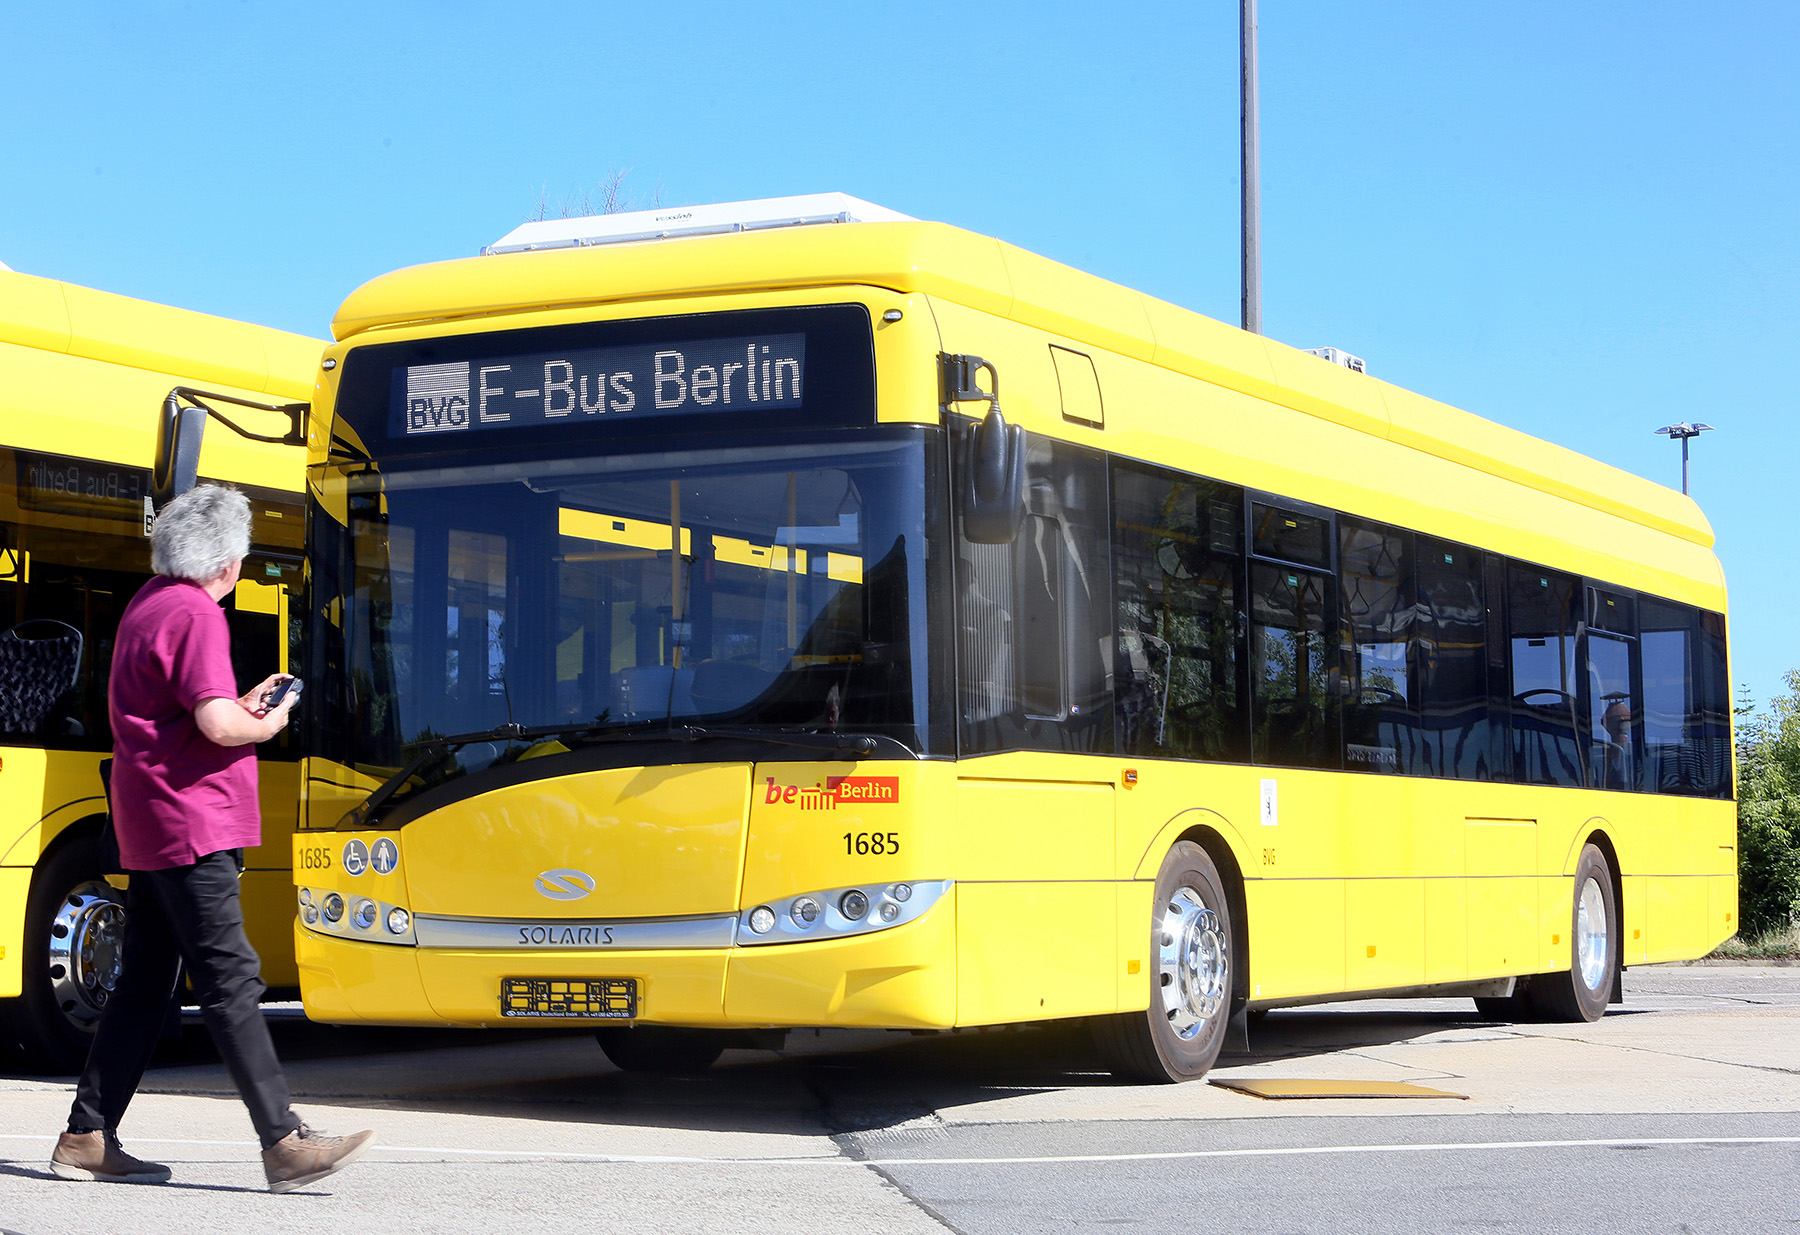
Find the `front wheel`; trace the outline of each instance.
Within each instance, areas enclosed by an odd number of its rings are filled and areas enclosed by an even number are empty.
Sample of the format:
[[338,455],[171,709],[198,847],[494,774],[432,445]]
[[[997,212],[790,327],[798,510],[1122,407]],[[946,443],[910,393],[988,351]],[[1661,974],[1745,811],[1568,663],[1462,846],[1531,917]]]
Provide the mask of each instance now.
[[47,1073],[78,1073],[84,1065],[94,1028],[116,984],[121,966],[124,923],[122,896],[104,881],[99,842],[93,837],[78,837],[61,844],[34,874],[26,908],[22,994],[7,1009],[8,1029],[23,1051],[27,1065]]
[[1217,868],[1205,850],[1190,842],[1178,842],[1168,853],[1157,878],[1150,927],[1149,1009],[1099,1018],[1094,1025],[1095,1042],[1113,1074],[1121,1079],[1154,1083],[1188,1081],[1204,1076],[1220,1053],[1231,1008],[1234,976],[1230,909]]
[[706,1071],[718,1058],[730,1040],[730,1032],[650,1025],[604,1028],[595,1034],[602,1050],[613,1064],[623,1070],[667,1074],[685,1074]]
[[1572,965],[1569,971],[1535,976],[1527,992],[1535,1010],[1547,1020],[1561,1022],[1593,1022],[1605,1014],[1619,961],[1619,920],[1611,869],[1602,851],[1592,844],[1585,846],[1575,872],[1571,938]]

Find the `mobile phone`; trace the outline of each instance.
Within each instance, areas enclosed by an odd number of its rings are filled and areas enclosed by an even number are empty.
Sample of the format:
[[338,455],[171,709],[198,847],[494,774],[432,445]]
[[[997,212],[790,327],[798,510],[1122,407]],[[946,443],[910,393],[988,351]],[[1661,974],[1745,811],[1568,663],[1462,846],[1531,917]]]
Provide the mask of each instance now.
[[282,702],[290,691],[298,694],[303,688],[303,680],[298,677],[291,676],[278,683],[272,692],[266,705],[266,710],[272,710]]

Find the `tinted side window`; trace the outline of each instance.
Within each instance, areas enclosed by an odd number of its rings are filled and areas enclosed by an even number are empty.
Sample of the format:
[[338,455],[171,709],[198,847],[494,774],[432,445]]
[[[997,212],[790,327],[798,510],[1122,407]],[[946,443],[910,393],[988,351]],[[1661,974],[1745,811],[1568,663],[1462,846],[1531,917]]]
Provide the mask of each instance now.
[[1695,795],[1702,794],[1705,780],[1700,743],[1689,722],[1696,710],[1697,684],[1693,673],[1697,662],[1698,612],[1689,607],[1646,598],[1641,603],[1643,787],[1654,792]]
[[[958,697],[961,750],[966,754],[1014,748],[1103,752],[1112,750],[1113,621],[1111,615],[1106,466],[1098,453],[1032,435],[1027,456],[1028,512],[1016,541],[1006,545],[978,545],[958,536],[956,569],[960,675]],[[957,468],[964,468],[972,427],[957,436]]]
[[1426,734],[1425,747],[1429,770],[1439,776],[1476,780],[1505,779],[1505,771],[1493,765],[1488,702],[1487,608],[1481,554],[1462,545],[1422,537],[1418,538],[1418,572],[1421,682],[1420,696]]
[[1516,563],[1509,569],[1509,621],[1515,777],[1523,783],[1578,786],[1584,783],[1583,764],[1578,738],[1578,688],[1575,607],[1579,595],[1574,578]]
[[1122,753],[1236,761],[1248,760],[1243,644],[1242,555],[1243,495],[1239,488],[1121,463],[1114,468],[1114,551],[1118,621],[1114,668],[1118,743]]
[[1345,766],[1351,769],[1385,773],[1422,773],[1428,771],[1417,702],[1417,642],[1412,533],[1341,518],[1339,522],[1340,577],[1348,639],[1346,649]]
[[1253,560],[1251,568],[1250,672],[1252,696],[1252,755],[1256,763],[1321,768],[1340,766],[1341,752],[1334,651],[1337,623],[1331,575]]
[[0,508],[7,522],[0,525],[0,743],[71,749],[110,749],[107,690],[114,636],[122,611],[149,576],[149,549],[142,531],[142,496],[149,482],[146,471],[80,459],[0,449]]
[[1710,797],[1727,798],[1733,795],[1734,773],[1731,749],[1731,689],[1728,672],[1725,616],[1703,610],[1700,615],[1698,705],[1692,726],[1697,736],[1701,758],[1701,792]]
[[1586,588],[1587,618],[1585,653],[1583,736],[1587,759],[1588,782],[1592,787],[1615,790],[1635,790],[1641,787],[1643,755],[1637,600],[1634,596],[1591,585]]
[[1647,597],[1641,600],[1643,788],[1656,792],[1728,798],[1731,793],[1729,684],[1726,674],[1723,616]]

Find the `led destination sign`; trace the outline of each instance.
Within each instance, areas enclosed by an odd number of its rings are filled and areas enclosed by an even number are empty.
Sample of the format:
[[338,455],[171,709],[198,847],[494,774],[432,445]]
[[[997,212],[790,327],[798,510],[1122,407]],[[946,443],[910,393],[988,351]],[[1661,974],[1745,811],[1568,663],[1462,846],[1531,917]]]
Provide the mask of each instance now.
[[803,406],[806,334],[791,333],[506,356],[395,368],[390,433],[397,437],[563,424],[607,418],[627,418],[709,412],[796,409]]

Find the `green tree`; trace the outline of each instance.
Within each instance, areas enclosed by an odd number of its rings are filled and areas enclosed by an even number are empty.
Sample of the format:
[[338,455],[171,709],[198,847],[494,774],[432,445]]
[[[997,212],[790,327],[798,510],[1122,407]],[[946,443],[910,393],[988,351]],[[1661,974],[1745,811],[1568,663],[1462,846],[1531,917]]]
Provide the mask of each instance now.
[[1768,715],[1752,716],[1740,726],[1738,738],[1738,814],[1741,933],[1750,937],[1790,927],[1800,911],[1800,670],[1791,670],[1785,676],[1788,693],[1773,700]]

